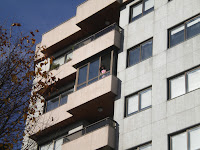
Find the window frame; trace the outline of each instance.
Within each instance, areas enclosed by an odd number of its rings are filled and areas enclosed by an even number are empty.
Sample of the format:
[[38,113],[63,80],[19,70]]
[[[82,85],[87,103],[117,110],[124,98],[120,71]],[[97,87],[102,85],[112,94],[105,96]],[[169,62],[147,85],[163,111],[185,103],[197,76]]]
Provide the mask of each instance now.
[[150,142],[147,142],[143,144],[136,146],[132,148],[126,149],[129,150],[140,150],[140,148],[150,145],[152,146],[152,141],[148,141]]
[[189,139],[190,141],[189,135],[189,131],[191,131],[191,130],[200,128],[200,127],[199,123],[198,125],[193,126],[182,130],[168,135],[168,146],[169,144],[168,149],[171,150],[172,150],[172,137],[175,136],[180,135],[178,134],[186,133],[187,139],[187,150],[191,149],[190,148],[189,145],[190,147],[190,143]]
[[[69,54],[72,53],[72,58],[73,56],[73,49],[72,49],[68,51],[63,54],[60,55],[54,58],[52,63],[51,63],[49,67],[49,71],[51,71],[57,69],[61,66],[65,64],[66,63],[70,62],[72,59],[67,61],[67,59],[66,59]],[[51,68],[53,64],[54,60],[61,58],[62,57],[64,57],[64,62],[62,65],[58,64],[60,65],[55,68]]]
[[[151,105],[141,109],[141,93],[143,93],[143,92],[151,89],[151,94],[152,92],[152,86],[150,86],[146,88],[134,93],[129,95],[125,97],[125,107],[124,111],[125,109],[124,114],[124,118],[128,117],[135,114],[150,108],[152,107],[152,102]],[[127,98],[134,96],[138,95],[136,96],[138,96],[138,110],[129,114],[128,113],[128,102]],[[151,101],[152,99],[152,93],[151,95]]]
[[[146,15],[153,11],[154,11],[154,6],[150,9],[153,9],[147,13],[146,14],[144,10],[145,6],[145,0],[141,0],[139,1],[134,4],[130,6],[129,17],[129,23],[133,22]],[[142,10],[141,17],[136,18],[138,19],[132,20],[133,11],[133,8],[138,5],[141,4],[142,4]]]
[[[97,59],[93,59],[87,63],[81,66],[77,69],[76,80],[75,87],[75,91],[80,90],[77,88],[85,84],[86,84],[84,87],[88,86],[89,84],[90,86],[89,82],[97,78],[97,81],[101,79],[101,76],[105,75],[105,74],[109,73],[110,76],[113,72],[113,64],[114,50],[111,51],[103,55],[98,57],[99,61],[99,67],[100,67],[102,63],[101,59],[102,61],[102,57],[104,57],[106,55],[110,54],[110,70],[106,71],[106,73],[102,74],[100,74],[100,71],[98,71],[98,76],[95,77],[89,80],[87,79],[89,79],[89,75],[90,63],[94,61],[95,60]],[[86,81],[80,84],[78,84],[78,80],[80,67],[81,68],[85,66],[87,66],[87,70]],[[94,82],[96,82],[95,80]]]
[[[63,94],[68,93],[68,95],[74,92],[74,88],[75,87],[71,88],[70,88],[67,90],[63,92],[52,97],[47,100],[45,100],[45,104],[44,113],[47,113],[53,110],[54,110],[59,107],[65,104],[67,103],[65,103],[61,105],[60,105],[62,97]],[[58,102],[58,106],[55,108],[49,111],[47,111],[47,102],[57,97],[58,97],[59,97],[58,100],[59,98]],[[72,89],[73,89],[73,91],[71,91]]]
[[[58,138],[54,139],[44,143],[45,144],[42,144],[38,146],[39,148],[37,149],[41,150],[41,147],[45,145],[50,145],[52,143],[53,150],[57,150],[55,148],[56,141],[60,140],[61,138],[63,141],[62,145],[64,142],[64,137],[67,135],[63,135],[65,136],[62,136]],[[67,132],[67,134],[68,134],[68,133]]]
[[[190,91],[188,89],[188,84],[189,84],[187,75],[188,73],[193,71],[196,70],[200,69],[200,66],[195,67],[193,68],[178,74],[172,77],[168,78],[168,100],[170,100],[181,96],[196,90],[200,88],[200,87]],[[185,89],[185,93],[175,97],[171,98],[171,82],[170,81],[179,77],[181,76],[184,75],[185,81],[185,87],[184,85]]]
[[[173,47],[190,39],[200,34],[197,34],[191,37],[187,38],[187,23],[196,18],[200,17],[200,14],[197,15],[193,17],[191,17],[191,18],[176,25],[168,29],[168,49]],[[171,42],[170,36],[171,38],[171,31],[176,28],[180,26],[183,25],[184,27],[184,40],[183,41],[172,46],[171,45],[170,40]],[[171,1],[173,0],[169,0]]]
[[[127,67],[125,68],[128,68],[135,65],[139,64],[139,63],[148,59],[152,57],[153,55],[153,38],[151,38],[147,40],[131,48],[127,50]],[[142,45],[150,41],[151,41],[152,41],[152,52],[151,57],[149,57],[143,60],[141,59],[142,57]],[[130,52],[135,50],[137,48],[141,49],[140,50],[139,62],[132,65],[130,65]]]

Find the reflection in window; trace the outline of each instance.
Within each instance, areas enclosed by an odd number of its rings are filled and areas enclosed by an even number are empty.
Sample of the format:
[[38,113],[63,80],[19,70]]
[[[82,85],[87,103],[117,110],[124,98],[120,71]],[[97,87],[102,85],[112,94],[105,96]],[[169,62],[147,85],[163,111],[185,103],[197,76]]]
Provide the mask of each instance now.
[[173,98],[183,94],[185,94],[186,91],[185,86],[185,75],[183,75],[178,77],[174,79],[171,79],[170,82],[171,94],[171,98]]
[[57,68],[65,63],[70,62],[68,61],[72,60],[72,56],[73,52],[72,54],[73,51],[72,50],[59,57],[53,60],[52,64],[50,66],[50,70],[57,69]]
[[198,17],[197,17],[187,22],[186,23],[186,30],[187,28],[186,33],[187,37],[185,38],[190,38],[200,33],[200,16]]
[[68,97],[69,94],[73,92],[74,89],[72,89],[74,88],[70,89],[65,92],[64,92],[58,96],[55,97],[47,101],[46,102],[46,112],[50,111],[62,105],[67,103]]
[[171,99],[177,97],[186,93],[194,90],[198,88],[200,88],[200,67],[199,67],[197,68],[196,68],[192,70],[190,70],[177,77],[170,79],[169,80],[169,99]]
[[130,22],[134,21],[146,14],[154,10],[154,0],[143,0],[143,1],[133,6],[131,6],[130,11]]
[[170,137],[170,150],[196,150],[200,149],[200,127],[194,127],[196,128],[189,129],[181,133],[171,136]]
[[147,108],[151,107],[151,93],[152,89],[150,88],[143,90],[133,95],[126,97],[125,104],[126,102],[125,115],[126,116],[128,116],[135,113]]
[[107,76],[111,74],[111,53],[113,56],[113,51],[108,53],[107,54],[102,56],[97,59],[93,60],[82,67],[79,68],[78,75],[78,79],[77,90],[86,86],[94,82]]
[[60,138],[60,139],[53,140],[53,142],[40,146],[40,150],[61,150],[62,149],[63,139],[64,138]]
[[182,24],[177,27],[173,28],[169,30],[169,44],[168,46],[169,48],[174,46],[194,36],[198,34],[200,34],[200,16],[198,16],[188,21],[186,21]]
[[87,66],[83,66],[81,69],[80,67],[79,71],[78,84],[81,84],[86,82],[87,74],[87,70],[88,66],[86,65]]
[[96,60],[90,63],[89,68],[89,78],[88,79],[89,81],[94,80],[97,78],[98,78],[99,68],[99,59]]
[[152,57],[152,47],[153,41],[152,39],[150,40],[145,42],[136,47],[132,48],[133,49],[128,50],[128,64],[127,62],[128,67],[136,64],[142,61],[151,57]]

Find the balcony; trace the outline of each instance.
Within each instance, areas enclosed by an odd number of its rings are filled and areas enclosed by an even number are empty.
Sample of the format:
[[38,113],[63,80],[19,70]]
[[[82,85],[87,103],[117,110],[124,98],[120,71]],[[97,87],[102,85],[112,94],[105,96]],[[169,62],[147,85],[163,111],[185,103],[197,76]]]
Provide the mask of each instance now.
[[57,80],[58,79],[59,79],[66,83],[70,81],[75,80],[76,69],[72,66],[72,61],[70,61],[58,67],[57,69],[51,70],[52,76],[55,76]]
[[111,119],[107,118],[102,120],[88,126],[76,132],[66,136],[67,137],[64,137],[62,148],[64,150],[76,150],[81,148],[81,150],[88,150],[101,149],[105,148],[110,149],[110,150],[115,148],[116,130],[118,125],[117,122],[116,122]]
[[43,136],[45,137],[49,132],[53,132],[54,131],[59,127],[63,127],[65,125],[65,121],[68,120],[68,121],[72,120],[70,119],[72,115],[70,113],[66,112],[66,108],[67,104],[65,104],[61,106],[40,116],[39,117],[36,123],[33,128],[30,138],[31,138],[36,141],[41,137]]
[[96,0],[88,0],[86,1],[77,7],[77,12],[76,14],[77,18],[76,22],[79,27],[84,30],[88,32],[95,31],[95,30],[97,31],[103,28],[109,23],[111,24],[115,22],[118,22],[120,6],[120,0],[100,0],[102,1]]
[[75,52],[74,50],[73,55],[73,64],[76,65],[84,60],[85,60],[94,55],[101,52],[106,49],[113,46],[119,49],[120,47],[120,43],[121,31],[122,29],[118,26],[115,24],[113,24],[96,33],[89,37],[74,45]]
[[[113,108],[114,104],[113,103],[117,94],[118,86],[118,77],[117,79],[114,75],[110,75],[106,77],[97,81],[96,82],[85,87],[80,89],[77,91],[69,95],[68,100],[67,111],[75,117],[75,118],[78,117],[78,119],[85,119],[92,120],[96,118],[101,119],[106,117],[107,116],[112,116],[113,114]],[[104,109],[104,111],[100,113],[97,111],[100,107]]]

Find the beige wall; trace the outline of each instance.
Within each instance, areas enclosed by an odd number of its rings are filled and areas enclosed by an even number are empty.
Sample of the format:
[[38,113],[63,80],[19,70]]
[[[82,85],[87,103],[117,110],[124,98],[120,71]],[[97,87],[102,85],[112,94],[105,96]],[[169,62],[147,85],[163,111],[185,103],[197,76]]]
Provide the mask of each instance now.
[[44,114],[38,118],[35,129],[33,130],[33,134],[37,133],[39,130],[43,130],[60,122],[71,117],[72,115],[70,113],[66,112],[67,104],[65,104],[55,109]]
[[104,8],[117,1],[118,2],[121,0],[89,0],[87,1],[84,3],[83,3],[77,7],[77,23],[78,23],[91,16]]
[[73,65],[74,65],[94,55],[100,52],[113,45],[116,45],[119,49],[120,45],[120,33],[117,31],[113,30],[109,32],[93,41],[82,47],[78,49],[73,52]]
[[104,78],[98,81],[93,84],[91,84],[73,93],[72,93],[68,96],[67,111],[78,106],[96,98],[105,94],[109,92],[111,92],[116,95],[117,93],[117,89],[118,79],[114,76],[110,75],[110,76]]
[[98,149],[104,146],[108,145],[113,148],[114,148],[115,143],[115,131],[112,127],[108,126],[106,126],[99,129],[85,135],[77,139],[66,143],[62,145],[62,150],[80,150],[78,149],[85,150],[93,150]]
[[77,26],[76,25],[76,17],[74,17],[58,26],[44,34],[43,34],[42,38],[41,45],[46,46],[46,48],[47,48],[53,45],[69,36],[75,33],[81,29]]
[[60,68],[56,69],[55,69],[51,71],[52,75],[56,77],[56,81],[57,80],[59,79],[57,78],[62,79],[76,72],[76,70],[73,66],[72,68],[72,63],[74,62],[70,61],[66,63],[58,67]]

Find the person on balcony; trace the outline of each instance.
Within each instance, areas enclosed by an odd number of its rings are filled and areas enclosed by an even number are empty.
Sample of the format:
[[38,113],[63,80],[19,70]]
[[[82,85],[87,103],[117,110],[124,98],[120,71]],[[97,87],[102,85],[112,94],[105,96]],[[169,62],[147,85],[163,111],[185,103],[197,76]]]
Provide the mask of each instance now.
[[104,66],[102,65],[100,68],[100,75],[102,75],[101,79],[102,78],[106,77],[107,76],[102,74],[105,74],[106,72],[106,70]]

